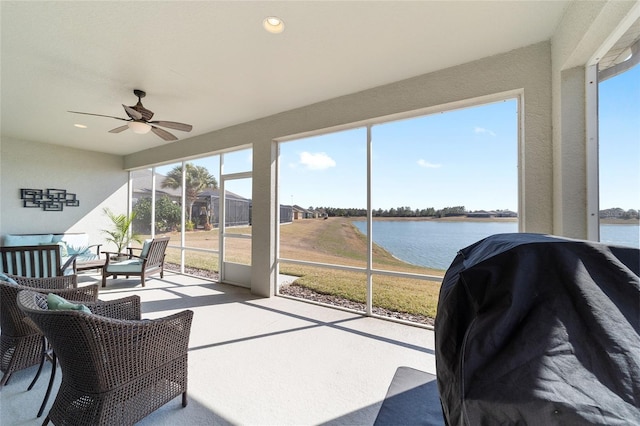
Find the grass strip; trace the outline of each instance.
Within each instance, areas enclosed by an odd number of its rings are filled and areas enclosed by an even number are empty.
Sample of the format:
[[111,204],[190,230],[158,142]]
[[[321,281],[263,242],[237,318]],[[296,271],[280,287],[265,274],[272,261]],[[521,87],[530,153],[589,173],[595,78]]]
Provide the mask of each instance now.
[[[298,220],[280,227],[280,257],[285,258],[345,266],[366,267],[368,246],[367,238],[352,224],[352,220],[364,220],[360,218],[333,217],[325,220],[317,219]],[[373,305],[396,312],[403,312],[435,318],[440,286],[438,282],[388,276],[373,273]],[[366,273],[302,265],[282,264],[279,273],[299,277],[295,283],[319,293],[331,295],[366,304]],[[380,246],[373,244],[373,269],[429,275],[443,276],[444,271],[421,267],[401,261]],[[187,247],[218,249],[218,229],[208,231],[188,231],[185,238]],[[185,266],[192,268],[217,271],[218,255],[190,250],[185,257]],[[228,260],[239,263],[250,264],[250,254],[247,249],[247,240],[226,239],[227,254],[233,254]],[[168,248],[166,261],[180,264],[180,250]],[[234,228],[234,232],[251,234],[251,227]],[[170,234],[173,241],[180,241],[180,234]]]

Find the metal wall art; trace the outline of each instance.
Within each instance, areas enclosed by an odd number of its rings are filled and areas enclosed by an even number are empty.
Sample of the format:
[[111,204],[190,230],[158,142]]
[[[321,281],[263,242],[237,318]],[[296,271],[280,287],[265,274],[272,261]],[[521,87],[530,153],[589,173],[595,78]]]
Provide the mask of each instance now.
[[76,194],[70,193],[63,189],[55,189],[49,188],[45,190],[37,189],[21,189],[21,198],[23,201],[23,208],[41,208],[45,211],[62,211],[64,206],[73,207],[79,207],[79,200],[76,199]]

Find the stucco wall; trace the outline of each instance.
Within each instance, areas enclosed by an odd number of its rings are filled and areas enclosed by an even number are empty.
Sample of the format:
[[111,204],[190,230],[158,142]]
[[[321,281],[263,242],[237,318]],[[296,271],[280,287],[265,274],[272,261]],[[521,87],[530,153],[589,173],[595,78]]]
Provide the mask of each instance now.
[[465,101],[507,92],[524,95],[520,179],[520,212],[523,231],[550,233],[552,228],[551,76],[551,49],[549,43],[545,42],[503,54],[319,103],[130,155],[125,157],[125,168],[137,168],[205,154],[249,143],[254,145],[253,170],[253,242],[252,246],[253,274],[252,291],[257,294],[272,295],[275,282],[273,255],[275,251],[275,184],[272,149],[272,140],[293,135],[437,107],[444,105],[461,106]]
[[[104,237],[100,231],[109,226],[101,209],[107,205],[112,211],[125,213],[127,208],[127,193],[128,173],[122,169],[122,157],[52,145],[7,138],[3,138],[0,147],[0,197],[2,201],[0,208],[0,233],[4,235],[10,233],[44,233],[85,232],[89,234],[91,243],[103,243]],[[64,207],[62,211],[44,211],[38,208],[24,208],[20,196],[20,188],[39,189],[55,188],[64,189],[75,194],[79,202],[79,207]]]
[[[587,128],[598,120],[597,113],[588,113],[596,110],[595,106],[589,109],[587,90],[598,91],[593,82],[587,81],[587,68],[598,61],[640,14],[640,1],[613,1],[573,2],[565,13],[552,39],[553,138],[553,233],[574,238],[585,239],[589,237],[589,227],[597,229],[597,210],[589,212],[588,205],[597,206],[597,201],[588,197],[598,197],[598,188],[588,188],[589,181],[587,159],[588,143],[597,143],[587,141]],[[592,169],[596,169],[598,165],[592,165]]]

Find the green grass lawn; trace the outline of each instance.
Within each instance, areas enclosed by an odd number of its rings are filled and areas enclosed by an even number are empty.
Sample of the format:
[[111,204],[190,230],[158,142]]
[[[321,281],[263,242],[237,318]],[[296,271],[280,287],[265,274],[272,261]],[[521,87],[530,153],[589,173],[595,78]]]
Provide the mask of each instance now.
[[[356,229],[349,218],[330,218],[326,220],[316,219],[299,220],[280,227],[280,257],[292,259],[347,266],[366,267],[367,261],[367,242],[365,236]],[[373,273],[373,305],[381,308],[435,318],[440,286],[439,282],[405,278],[392,277]],[[280,273],[300,277],[295,283],[320,293],[338,296],[361,303],[366,303],[366,273],[310,266],[297,265],[282,263],[280,269]],[[374,244],[373,253],[373,264],[375,269],[439,276],[443,275],[444,271],[421,267],[400,261],[382,248]],[[218,229],[209,231],[197,230],[186,234],[186,246],[218,250]],[[216,254],[192,251],[186,253],[185,266],[201,269],[217,271],[218,259]],[[246,240],[227,239],[227,246],[234,257],[227,259],[239,263],[250,263],[250,255],[245,248]],[[180,264],[180,250],[168,248],[166,258],[167,262]],[[234,228],[234,232],[251,234],[251,227]],[[176,242],[180,241],[180,233],[171,233],[172,241]]]

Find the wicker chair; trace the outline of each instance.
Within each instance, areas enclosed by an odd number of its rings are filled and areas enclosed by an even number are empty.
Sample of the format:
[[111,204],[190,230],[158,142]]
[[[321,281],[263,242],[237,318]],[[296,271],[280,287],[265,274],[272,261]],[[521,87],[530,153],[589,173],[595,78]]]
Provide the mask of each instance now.
[[40,368],[29,389],[34,385],[39,375],[44,362],[43,335],[35,328],[24,322],[25,316],[16,303],[17,294],[21,290],[33,290],[45,293],[54,293],[69,300],[84,302],[96,301],[98,294],[98,285],[94,284],[89,286],[77,287],[77,275],[73,275],[43,278],[24,277],[6,274],[6,276],[14,280],[17,284],[0,280],[0,369],[4,374],[0,382],[0,387],[5,385],[13,373],[40,363]]
[[182,393],[182,406],[187,406],[187,351],[193,312],[186,310],[163,318],[151,320],[140,320],[140,300],[138,296],[132,296],[122,299],[85,304],[93,314],[76,311],[48,311],[44,295],[31,291],[21,291],[18,296],[18,306],[43,332],[52,346],[62,368],[62,381],[57,395],[44,424],[50,420],[56,425],[126,425],[133,424]]

